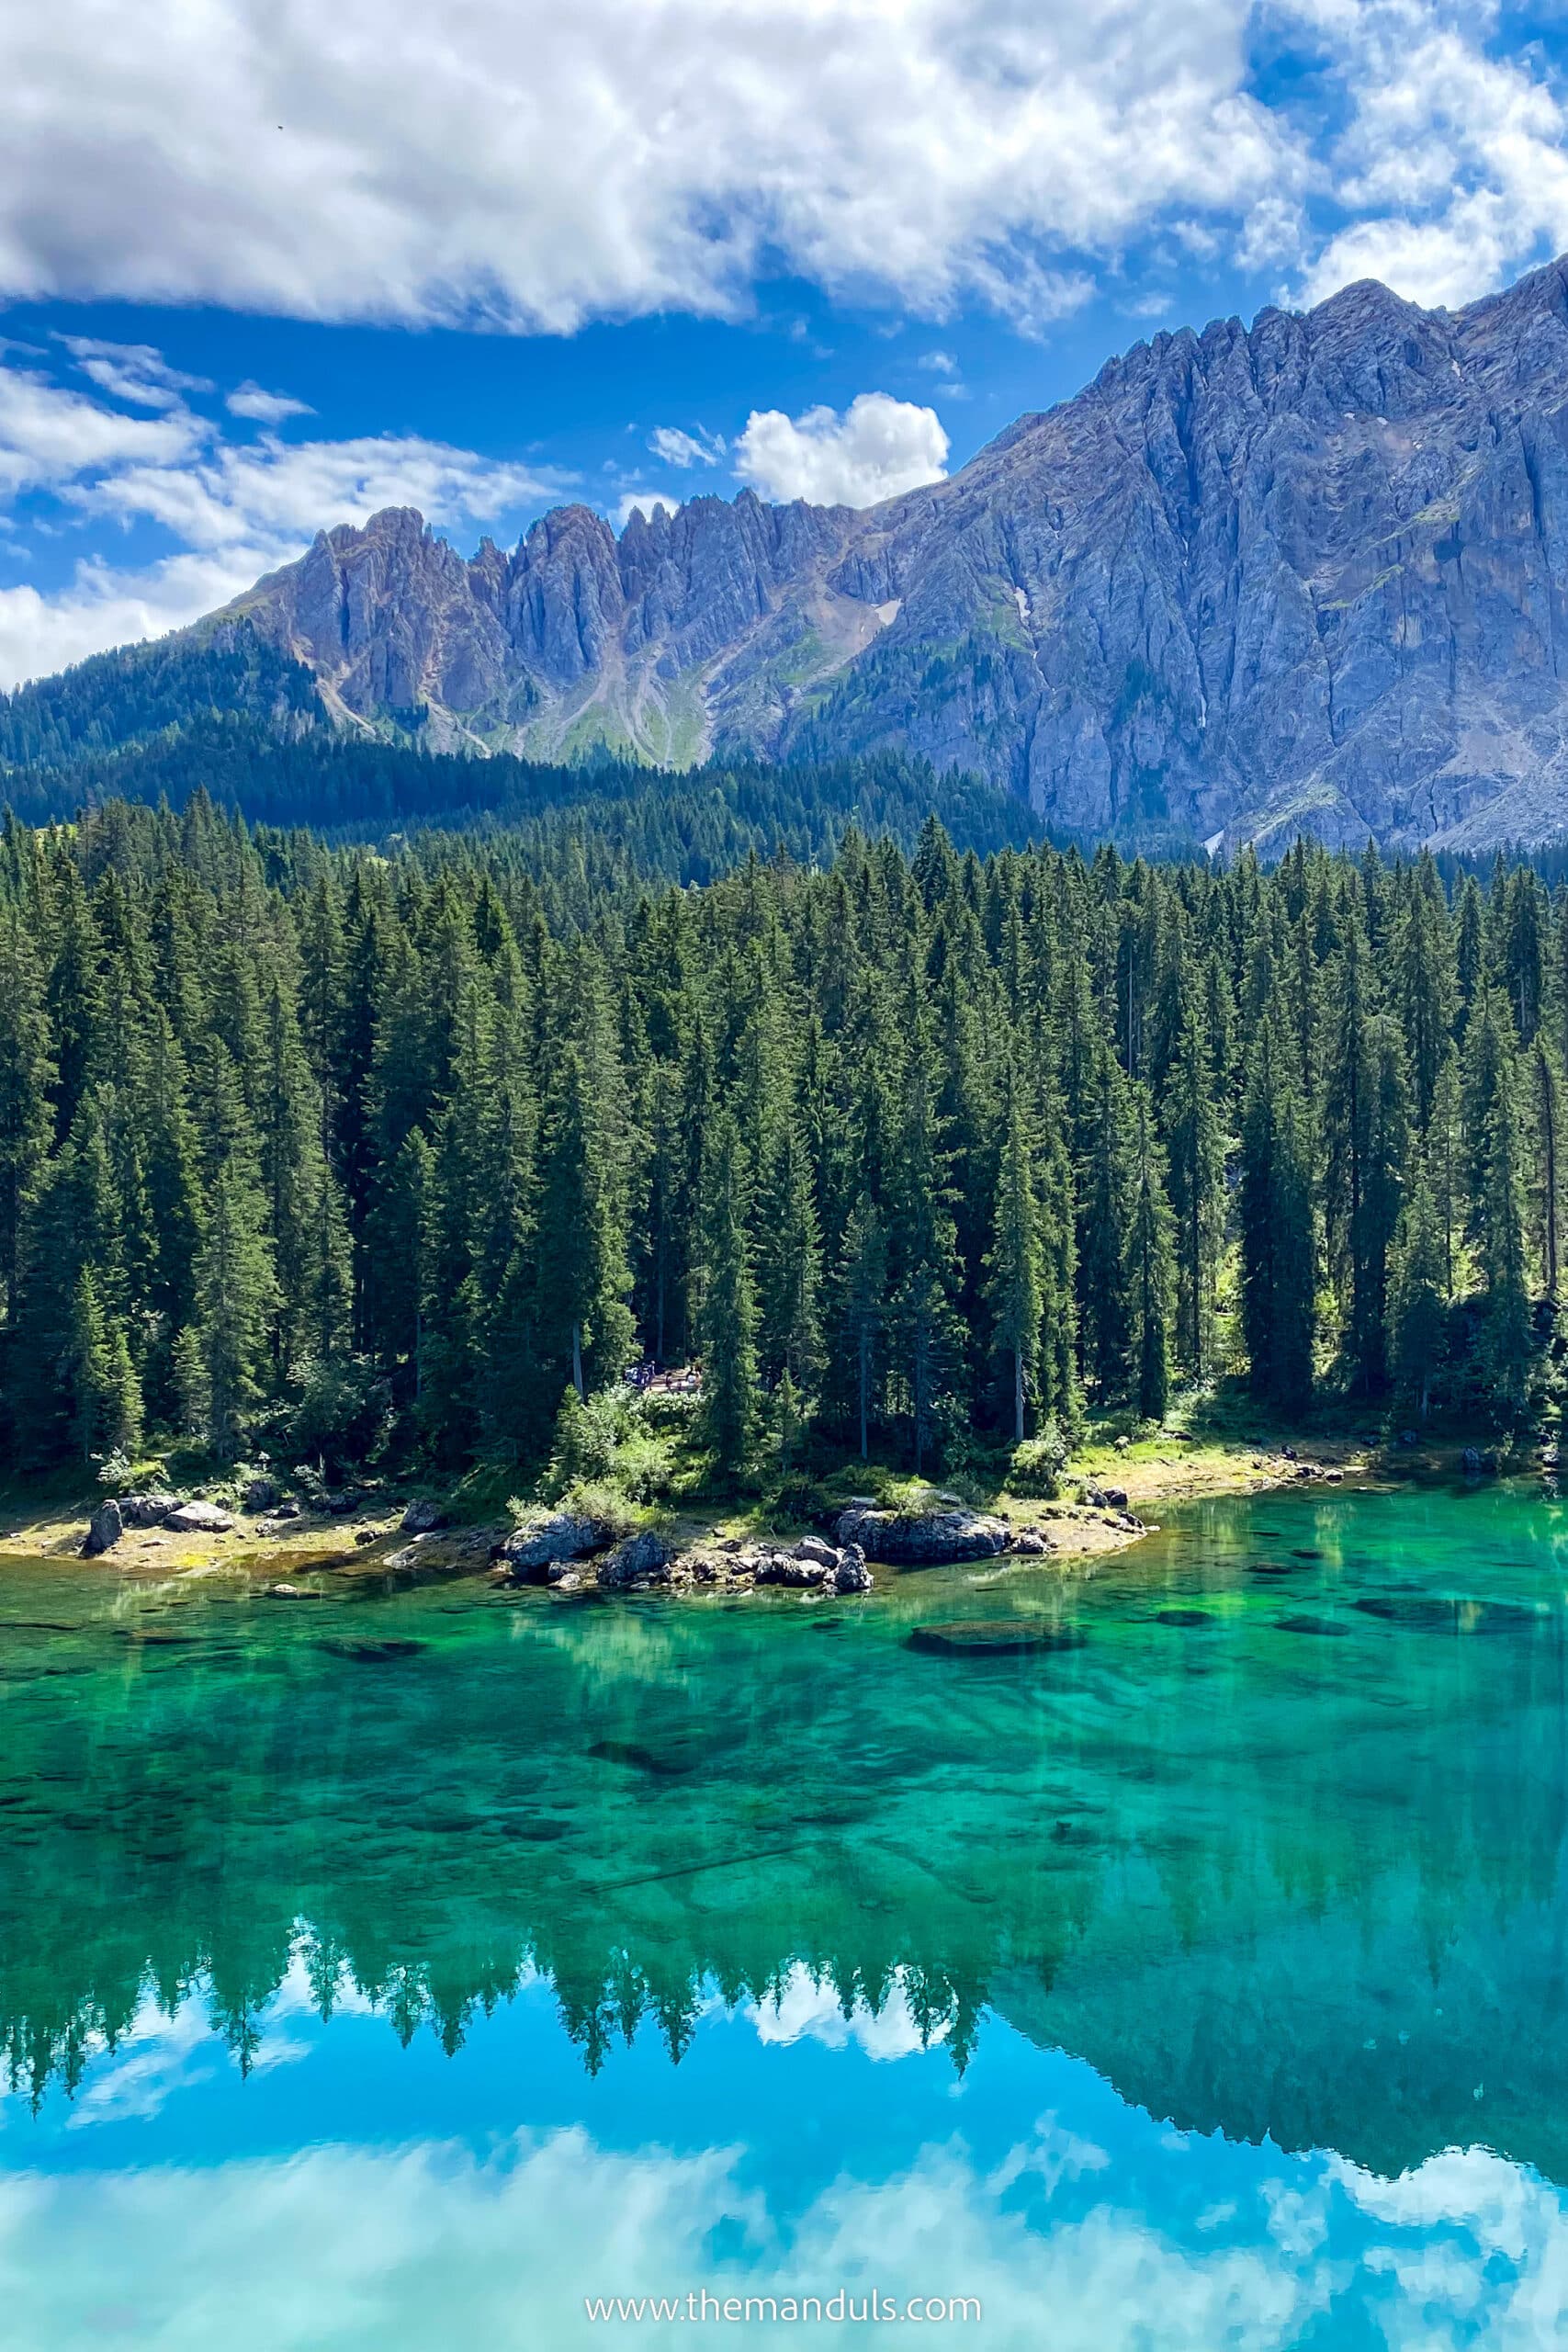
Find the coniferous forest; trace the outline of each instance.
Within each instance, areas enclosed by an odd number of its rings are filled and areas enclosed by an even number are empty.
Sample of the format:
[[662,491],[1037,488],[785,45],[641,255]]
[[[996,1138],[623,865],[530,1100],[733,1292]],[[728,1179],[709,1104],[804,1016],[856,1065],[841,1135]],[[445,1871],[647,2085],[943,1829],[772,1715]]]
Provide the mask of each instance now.
[[1336,1395],[1415,1424],[1437,1411],[1513,1429],[1551,1396],[1568,1179],[1568,891],[1521,862],[1479,876],[1296,845],[1280,865],[1150,864],[1039,845],[960,854],[932,820],[911,851],[850,830],[823,870],[755,857],[704,887],[587,889],[570,841],[554,864],[506,829],[345,848],[220,813],[199,792],[183,814],[116,801],[68,826],[5,825],[0,847],[0,1428],[16,1471],[130,1457],[151,1440],[343,1467],[391,1455],[455,1475],[476,1463],[536,1468],[580,1411],[640,1365],[702,1367],[696,1427],[717,1478],[815,1443],[932,1472],[1010,1445],[1059,1446],[1095,1407],[1157,1419],[1178,1393],[1234,1377],[1283,1421]]

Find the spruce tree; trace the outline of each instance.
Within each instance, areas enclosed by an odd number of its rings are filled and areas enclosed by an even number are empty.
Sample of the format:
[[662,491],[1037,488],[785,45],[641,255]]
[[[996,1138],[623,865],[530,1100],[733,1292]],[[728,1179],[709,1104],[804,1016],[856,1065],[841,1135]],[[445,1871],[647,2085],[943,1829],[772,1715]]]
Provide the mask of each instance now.
[[1291,1055],[1272,1012],[1265,1012],[1251,1057],[1241,1130],[1238,1209],[1242,1256],[1242,1319],[1255,1395],[1283,1411],[1298,1412],[1308,1403],[1312,1387],[1316,1255],[1306,1121]]
[[213,1181],[196,1271],[197,1330],[205,1385],[208,1442],[220,1458],[233,1460],[243,1452],[252,1411],[261,1398],[272,1318],[277,1303],[277,1286],[266,1227],[265,1197],[254,1175],[237,1154],[225,1161]]
[[1174,1221],[1164,1185],[1161,1156],[1146,1088],[1134,1089],[1130,1216],[1127,1232],[1125,1278],[1131,1329],[1133,1392],[1141,1419],[1162,1421],[1169,1403],[1170,1324],[1174,1287]]
[[1435,1195],[1424,1160],[1418,1159],[1401,1216],[1390,1282],[1391,1370],[1397,1399],[1424,1419],[1427,1418],[1444,1352],[1447,1288],[1446,1265],[1447,1245]]
[[1004,1367],[1014,1442],[1021,1442],[1025,1433],[1026,1399],[1036,1388],[1044,1300],[1045,1272],[1040,1205],[1035,1188],[1035,1150],[1016,1075],[1010,1069],[990,1248],[986,1260],[986,1295],[991,1317],[993,1351]]
[[759,1401],[755,1344],[757,1317],[747,1236],[746,1173],[739,1129],[728,1109],[718,1114],[711,1135],[699,1204],[700,1299],[696,1325],[701,1354],[702,1429],[720,1469],[731,1475],[746,1463],[755,1432]]

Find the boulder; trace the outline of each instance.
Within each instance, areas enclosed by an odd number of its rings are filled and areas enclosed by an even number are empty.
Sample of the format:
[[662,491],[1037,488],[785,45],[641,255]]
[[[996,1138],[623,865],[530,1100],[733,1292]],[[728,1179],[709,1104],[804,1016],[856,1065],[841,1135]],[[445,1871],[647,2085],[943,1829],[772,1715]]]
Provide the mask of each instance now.
[[1125,1512],[1128,1506],[1128,1495],[1125,1489],[1115,1487],[1106,1487],[1103,1490],[1104,1503],[1108,1508]]
[[547,1570],[555,1565],[581,1558],[605,1546],[609,1532],[603,1522],[583,1515],[561,1511],[531,1521],[496,1544],[491,1555],[518,1583],[545,1583],[551,1580]]
[[815,1589],[825,1584],[836,1570],[838,1555],[833,1552],[827,1562],[815,1557],[802,1557],[799,1553],[774,1550],[763,1553],[756,1563],[755,1577],[757,1584],[778,1585],[796,1589]]
[[1043,1555],[1049,1553],[1051,1546],[1049,1540],[1036,1529],[1029,1528],[1018,1532],[1012,1538],[1011,1548],[1015,1553],[1027,1555]]
[[180,1505],[166,1513],[162,1523],[171,1531],[182,1533],[219,1533],[231,1531],[234,1523],[232,1517],[215,1504],[196,1499]]
[[107,1498],[93,1512],[83,1548],[84,1556],[98,1556],[117,1544],[123,1533],[123,1520],[118,1501]]
[[859,1545],[852,1545],[840,1554],[831,1578],[832,1589],[840,1595],[861,1593],[873,1589],[873,1577]]
[[615,1545],[598,1565],[597,1580],[601,1591],[622,1592],[669,1580],[671,1550],[663,1536],[649,1529]]
[[795,1547],[795,1556],[802,1561],[813,1562],[825,1568],[836,1567],[839,1558],[839,1552],[818,1537],[809,1535],[799,1541]]
[[120,1498],[118,1506],[123,1524],[130,1528],[148,1529],[164,1524],[170,1511],[180,1507],[181,1498],[171,1492],[152,1490]]
[[993,1556],[1007,1548],[1010,1532],[1001,1519],[976,1512],[961,1505],[900,1512],[852,1505],[841,1515],[835,1529],[840,1546],[858,1546],[865,1557],[892,1565],[926,1566]]
[[276,1482],[268,1476],[259,1475],[247,1481],[242,1492],[242,1509],[249,1514],[271,1511],[279,1500],[279,1491]]
[[429,1533],[446,1524],[446,1514],[439,1503],[430,1498],[417,1498],[405,1508],[400,1523],[402,1532],[411,1534]]

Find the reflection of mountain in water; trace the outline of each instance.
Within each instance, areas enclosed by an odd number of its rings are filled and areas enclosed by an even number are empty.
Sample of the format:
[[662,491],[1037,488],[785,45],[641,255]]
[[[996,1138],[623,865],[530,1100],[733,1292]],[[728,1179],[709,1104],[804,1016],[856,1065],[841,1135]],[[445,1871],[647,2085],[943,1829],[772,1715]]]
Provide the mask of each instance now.
[[[1561,1620],[1525,1612],[1474,1640],[1361,1618],[1354,1636],[1311,1651],[1278,1632],[1279,1604],[1244,1574],[1254,1542],[1241,1505],[1209,1513],[1081,1600],[1083,1649],[976,1664],[917,1656],[903,1645],[910,1611],[994,1605],[962,1580],[909,1579],[871,1613],[555,1611],[453,1588],[376,1603],[376,1623],[427,1645],[401,1662],[355,1665],[326,1646],[367,1604],[297,1611],[182,1602],[186,1644],[135,1644],[83,1601],[104,1588],[51,1566],[50,1614],[80,1629],[7,1635],[0,1784],[0,2030],[18,2085],[74,2084],[95,2037],[122,2033],[149,1989],[174,2007],[197,1979],[242,2059],[297,1949],[324,2011],[346,1975],[408,2036],[429,2024],[449,2048],[531,1968],[545,1972],[590,2066],[649,2018],[678,2060],[705,1999],[774,1996],[796,1962],[875,2013],[897,1994],[964,2065],[989,2006],[1029,2034],[1088,2058],[1131,2101],[1190,2128],[1335,2148],[1384,2174],[1476,2138],[1568,2178],[1568,2061],[1559,1956],[1564,1916]],[[1347,1606],[1368,1581],[1392,1590],[1413,1566],[1520,1597],[1536,1568],[1526,1507],[1497,1496],[1484,1521],[1450,1500],[1318,1505],[1314,1606]],[[1156,1624],[1148,1579],[1211,1606],[1202,1633]],[[1061,1609],[1055,1586],[1015,1584],[1009,1605]],[[7,1615],[46,1617],[7,1586]]]

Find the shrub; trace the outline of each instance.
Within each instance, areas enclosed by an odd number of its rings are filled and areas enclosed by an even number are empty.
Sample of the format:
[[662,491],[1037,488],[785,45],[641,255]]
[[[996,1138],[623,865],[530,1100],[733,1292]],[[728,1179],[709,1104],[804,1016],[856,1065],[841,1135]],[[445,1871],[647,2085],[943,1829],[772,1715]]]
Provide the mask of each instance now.
[[1034,1438],[1021,1442],[1013,1452],[1008,1479],[1009,1486],[1019,1494],[1051,1498],[1058,1496],[1068,1456],[1068,1442],[1053,1417]]

